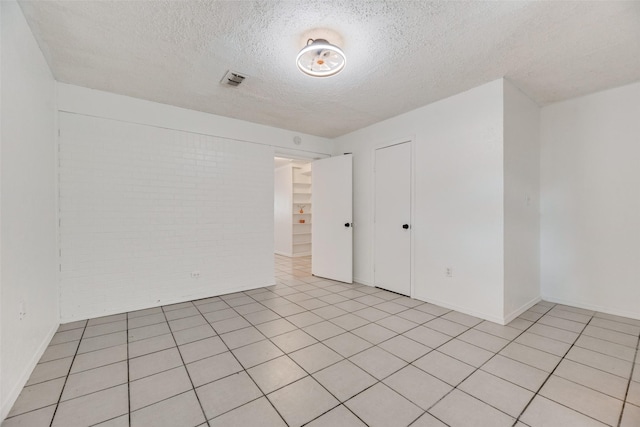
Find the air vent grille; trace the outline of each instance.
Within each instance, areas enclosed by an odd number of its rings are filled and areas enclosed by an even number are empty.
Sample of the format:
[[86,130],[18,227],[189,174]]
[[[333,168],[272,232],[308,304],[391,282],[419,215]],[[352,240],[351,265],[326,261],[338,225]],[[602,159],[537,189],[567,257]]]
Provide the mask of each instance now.
[[230,86],[235,87],[239,86],[244,80],[247,77],[237,72],[229,70],[221,80],[221,84]]

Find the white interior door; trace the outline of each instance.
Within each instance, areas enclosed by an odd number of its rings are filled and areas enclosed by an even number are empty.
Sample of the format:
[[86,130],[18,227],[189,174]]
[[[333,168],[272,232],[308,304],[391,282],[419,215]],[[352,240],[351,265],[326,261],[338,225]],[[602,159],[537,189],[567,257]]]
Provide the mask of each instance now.
[[375,235],[374,246],[375,250],[374,281],[375,286],[405,295],[411,295],[411,145],[407,142],[375,150],[375,224],[374,231]]
[[352,154],[313,161],[312,166],[312,234],[313,238],[312,249],[312,275],[349,283],[352,283],[353,266],[352,231]]

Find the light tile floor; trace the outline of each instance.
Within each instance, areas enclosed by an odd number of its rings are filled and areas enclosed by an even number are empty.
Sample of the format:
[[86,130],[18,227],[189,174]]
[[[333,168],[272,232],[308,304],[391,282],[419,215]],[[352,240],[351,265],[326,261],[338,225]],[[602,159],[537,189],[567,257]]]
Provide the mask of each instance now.
[[544,302],[537,304],[506,327],[368,286],[343,284],[310,276],[310,258],[292,259],[276,256],[277,285],[239,293],[61,325],[3,426],[181,426],[436,426],[551,426],[574,427],[605,426],[640,427],[640,368],[638,356],[640,321]]

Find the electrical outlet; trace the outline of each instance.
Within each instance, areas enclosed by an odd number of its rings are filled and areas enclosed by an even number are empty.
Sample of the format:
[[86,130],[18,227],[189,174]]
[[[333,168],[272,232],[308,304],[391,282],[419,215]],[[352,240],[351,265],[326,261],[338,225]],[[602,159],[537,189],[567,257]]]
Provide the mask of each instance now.
[[191,277],[195,279],[198,279],[200,276],[200,271],[192,271],[191,273]]
[[19,304],[19,320],[23,320],[26,315],[26,305],[24,301],[21,301]]
[[453,272],[451,267],[446,267],[445,272],[446,277],[450,277],[449,278],[453,277]]

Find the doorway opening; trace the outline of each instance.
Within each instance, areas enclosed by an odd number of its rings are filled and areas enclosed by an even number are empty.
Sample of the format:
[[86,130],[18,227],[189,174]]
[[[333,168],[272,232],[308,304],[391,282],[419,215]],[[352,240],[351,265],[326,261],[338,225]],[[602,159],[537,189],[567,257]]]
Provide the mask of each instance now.
[[276,266],[285,263],[294,266],[293,273],[297,270],[308,275],[310,270],[313,239],[312,232],[312,207],[311,160],[282,157],[274,157],[274,249],[276,260]]

